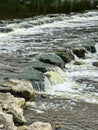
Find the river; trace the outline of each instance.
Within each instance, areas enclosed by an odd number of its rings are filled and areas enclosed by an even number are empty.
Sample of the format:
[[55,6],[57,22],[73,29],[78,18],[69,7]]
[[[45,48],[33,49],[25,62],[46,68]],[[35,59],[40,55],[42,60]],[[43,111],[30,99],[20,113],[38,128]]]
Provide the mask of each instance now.
[[0,20],[0,83],[5,78],[15,78],[27,67],[33,64],[36,59],[36,55],[41,53],[52,52],[56,49],[61,49],[73,46],[94,45],[96,49],[96,53],[86,52],[86,59],[79,59],[76,55],[74,59],[84,63],[80,65],[75,65],[71,62],[65,65],[65,72],[66,81],[62,84],[54,86],[52,85],[50,89],[46,89],[46,93],[49,94],[46,98],[40,97],[39,93],[35,100],[31,102],[31,107],[30,107],[25,109],[25,114],[27,121],[27,125],[35,121],[46,121],[51,123],[54,129],[63,130],[98,130],[98,107],[97,109],[98,103],[98,68],[92,65],[93,62],[98,61],[98,10],[90,10],[92,11],[87,11],[80,13],[76,13],[74,12],[67,14],[62,13],[58,14],[54,14],[40,15],[28,18],[5,20]]

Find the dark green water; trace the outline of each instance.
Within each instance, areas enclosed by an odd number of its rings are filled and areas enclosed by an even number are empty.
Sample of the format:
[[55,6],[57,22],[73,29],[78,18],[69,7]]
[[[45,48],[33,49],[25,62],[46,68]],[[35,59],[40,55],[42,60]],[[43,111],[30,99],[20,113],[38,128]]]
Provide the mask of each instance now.
[[31,17],[35,15],[45,14],[56,13],[63,13],[78,12],[85,11],[83,10],[97,9],[98,4],[98,0],[0,0],[0,19],[14,18],[18,18]]

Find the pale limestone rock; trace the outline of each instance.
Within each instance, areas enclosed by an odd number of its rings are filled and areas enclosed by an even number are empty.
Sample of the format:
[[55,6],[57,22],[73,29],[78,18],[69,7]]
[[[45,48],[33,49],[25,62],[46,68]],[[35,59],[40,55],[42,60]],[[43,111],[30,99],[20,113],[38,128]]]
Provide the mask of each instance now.
[[50,123],[38,122],[36,122],[34,123],[28,127],[28,130],[52,130],[52,127]]
[[31,85],[30,81],[15,79],[9,79],[5,81],[4,82],[0,88],[1,93],[2,92],[6,91],[4,92],[9,92],[16,96],[26,98],[24,99],[28,100],[34,97],[34,92],[32,84]]
[[9,93],[0,93],[0,103],[3,109],[7,112],[13,115],[13,117],[14,121],[20,124],[24,124],[26,121],[23,115],[23,108],[25,105],[25,99],[23,98],[19,98],[15,97]]
[[17,128],[14,124],[13,120],[13,116],[9,114],[6,114],[2,112],[0,112],[0,129],[7,130],[17,130]]

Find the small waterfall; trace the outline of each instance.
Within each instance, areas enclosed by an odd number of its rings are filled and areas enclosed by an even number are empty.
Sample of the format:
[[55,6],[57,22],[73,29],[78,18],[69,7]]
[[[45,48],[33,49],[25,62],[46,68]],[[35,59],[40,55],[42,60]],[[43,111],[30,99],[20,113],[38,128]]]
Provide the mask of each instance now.
[[64,76],[66,75],[64,71],[60,68],[58,67],[53,67],[55,68],[51,67],[53,68],[49,69],[50,70],[45,73],[45,75],[44,73],[45,77],[44,81],[33,81],[32,84],[35,91],[40,92],[44,92],[47,90],[45,89],[50,89],[51,86],[59,84],[63,84],[65,80],[66,77]]
[[45,92],[44,84],[44,80],[43,82],[37,81],[33,81],[35,82],[32,82],[33,87],[36,92]]
[[98,55],[98,43],[95,44],[96,52]]
[[50,83],[48,84],[52,85],[50,86],[64,83],[66,75],[64,71],[60,68],[58,67],[53,67],[55,68],[50,71],[48,71],[45,73],[45,77],[48,77],[45,79],[49,78],[48,79]]

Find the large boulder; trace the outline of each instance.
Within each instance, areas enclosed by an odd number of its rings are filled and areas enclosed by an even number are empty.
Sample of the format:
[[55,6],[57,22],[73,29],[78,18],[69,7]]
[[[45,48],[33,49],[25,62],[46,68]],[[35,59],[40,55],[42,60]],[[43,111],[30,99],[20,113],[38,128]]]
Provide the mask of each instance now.
[[47,63],[56,65],[62,68],[64,67],[64,62],[61,57],[54,53],[43,53],[45,54],[40,54],[38,58],[39,58],[40,61]]
[[7,81],[6,79],[0,88],[0,91],[3,92],[9,92],[15,95],[16,96],[22,97],[26,99],[27,100],[32,99],[34,96],[34,92],[32,84],[28,81],[24,80],[14,79],[7,79]]
[[0,93],[0,103],[2,107],[2,109],[6,111],[8,113],[12,114],[13,116],[14,122],[19,123],[17,124],[22,124],[26,123],[26,121],[23,115],[23,108],[25,105],[25,99],[23,98],[19,98],[15,97],[9,93]]
[[13,120],[13,116],[11,114],[7,114],[2,112],[0,112],[0,130],[17,130],[17,128],[14,123]]
[[85,56],[85,49],[79,47],[77,48],[73,48],[73,52],[76,56],[80,58],[84,58]]
[[28,80],[32,82],[35,81],[44,81],[44,77],[43,73],[35,69],[31,66],[30,67],[23,71],[19,77],[19,78]]
[[38,122],[36,122],[32,124],[28,127],[28,130],[52,130],[52,127],[50,123]]

